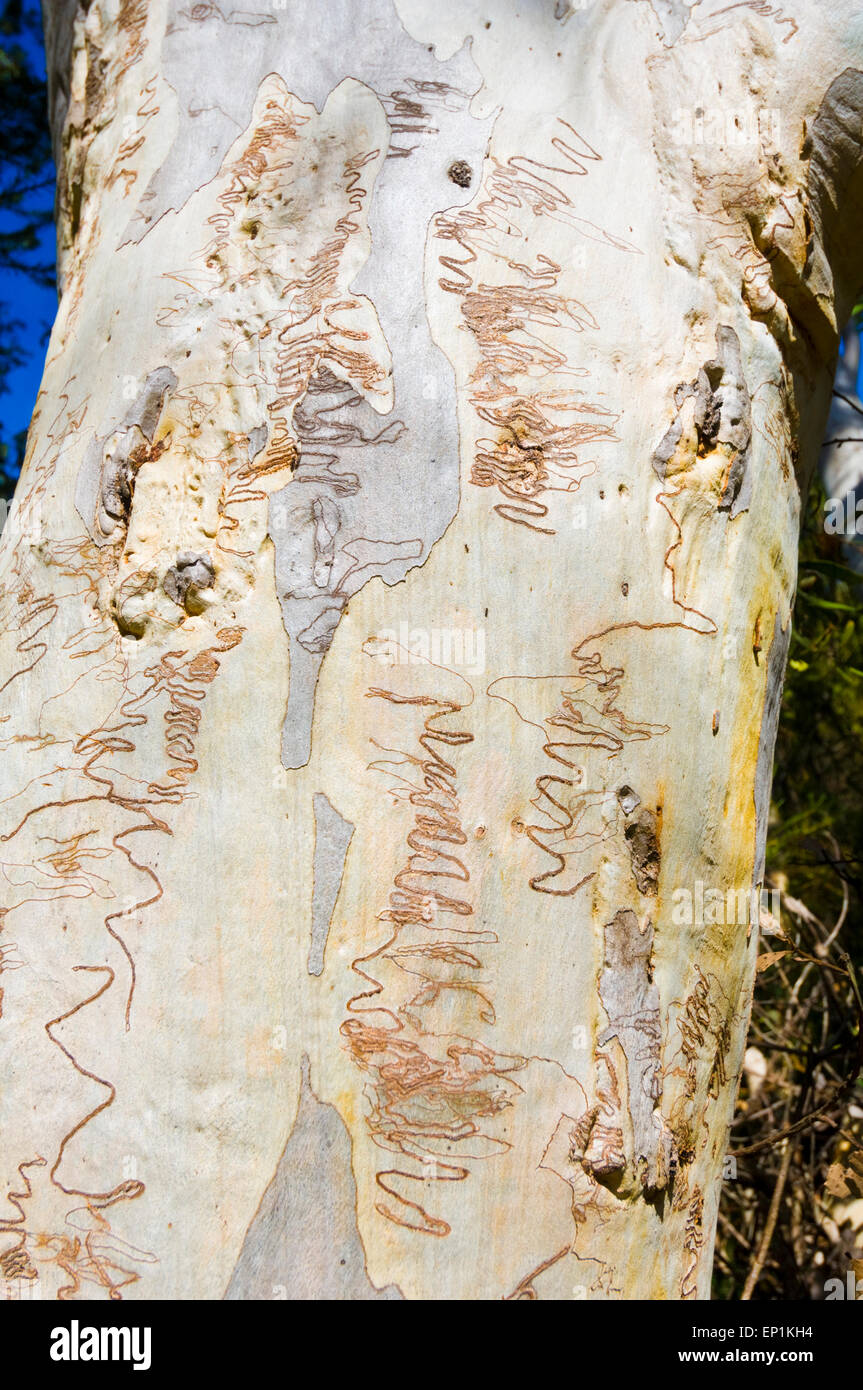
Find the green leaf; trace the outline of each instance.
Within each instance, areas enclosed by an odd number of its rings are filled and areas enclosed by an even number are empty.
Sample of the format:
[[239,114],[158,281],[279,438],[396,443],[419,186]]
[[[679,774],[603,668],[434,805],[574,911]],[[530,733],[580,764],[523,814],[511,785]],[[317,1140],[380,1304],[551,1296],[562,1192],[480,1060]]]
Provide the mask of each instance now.
[[799,593],[800,598],[822,609],[860,614],[863,610],[859,605],[853,605],[836,601],[823,599],[808,591],[802,589]]
[[857,572],[849,566],[834,561],[824,560],[801,560],[799,567],[801,571],[806,570],[824,574],[844,582],[855,585],[863,585],[863,574]]

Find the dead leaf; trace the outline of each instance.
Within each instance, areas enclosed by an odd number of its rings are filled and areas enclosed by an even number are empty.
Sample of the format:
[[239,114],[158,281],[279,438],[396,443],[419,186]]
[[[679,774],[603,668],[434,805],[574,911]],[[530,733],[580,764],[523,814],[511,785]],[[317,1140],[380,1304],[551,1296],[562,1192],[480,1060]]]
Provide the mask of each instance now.
[[828,1169],[825,1181],[825,1189],[830,1195],[840,1199],[845,1199],[849,1194],[844,1178],[844,1169],[842,1163],[832,1163]]
[[782,951],[768,952],[763,954],[758,957],[756,963],[756,973],[760,973],[767,969],[789,953],[786,949]]
[[845,1162],[836,1162],[830,1165],[825,1180],[825,1189],[831,1195],[841,1200],[855,1199],[863,1197],[863,1151],[854,1151]]

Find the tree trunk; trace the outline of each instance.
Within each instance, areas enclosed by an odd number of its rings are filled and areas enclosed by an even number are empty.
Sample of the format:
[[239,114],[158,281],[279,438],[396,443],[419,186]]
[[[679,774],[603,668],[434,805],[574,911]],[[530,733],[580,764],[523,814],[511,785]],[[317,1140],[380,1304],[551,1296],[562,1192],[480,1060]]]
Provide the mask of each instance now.
[[71,0],[49,6],[49,67],[58,155],[61,298],[13,518],[2,540],[3,976],[2,1270],[23,1288],[38,1277],[43,1297],[524,1299],[707,1297],[719,1189],[752,989],[772,752],[793,600],[800,496],[818,453],[838,347],[861,268],[863,37],[855,0],[684,4],[684,0],[352,0],[249,8],[172,0]]

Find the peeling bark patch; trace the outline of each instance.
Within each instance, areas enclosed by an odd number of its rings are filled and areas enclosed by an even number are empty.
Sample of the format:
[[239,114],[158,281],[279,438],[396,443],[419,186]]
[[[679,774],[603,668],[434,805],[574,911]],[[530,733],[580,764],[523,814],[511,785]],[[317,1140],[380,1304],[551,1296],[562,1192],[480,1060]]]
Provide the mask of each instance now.
[[200,613],[203,608],[199,596],[201,591],[213,586],[215,574],[213,564],[209,556],[196,554],[192,552],[181,552],[177,558],[176,564],[168,569],[163,580],[163,587],[166,593],[178,606],[183,608],[190,614]]
[[311,1086],[308,1056],[303,1059],[299,1111],[275,1173],[250,1224],[225,1295],[226,1300],[271,1300],[281,1289],[290,1300],[399,1300],[402,1296],[395,1284],[379,1290],[371,1283],[366,1272],[364,1251],[356,1222],[356,1186],[351,1164],[351,1148],[348,1130],[335,1107],[320,1101]]
[[600,1054],[598,1060],[604,1073],[605,1086],[597,1084],[598,1102],[574,1125],[571,1136],[569,1156],[571,1162],[580,1164],[586,1173],[598,1181],[607,1183],[626,1169],[626,1157],[623,1132],[621,1126],[621,1104],[615,1074],[607,1058]]
[[614,1077],[613,1055],[610,1046],[616,1039],[625,1057],[628,1114],[632,1133],[632,1167],[645,1190],[657,1190],[666,1186],[672,1160],[671,1133],[656,1110],[662,1091],[660,1060],[661,1031],[658,989],[652,979],[653,925],[648,922],[643,932],[632,909],[621,909],[604,928],[604,961],[599,981],[599,995],[609,1022],[597,1039],[599,1067],[604,1063]]
[[152,452],[154,435],[166,400],[178,385],[178,379],[169,367],[163,366],[149,374],[140,392],[117,429],[92,441],[83,460],[76,487],[76,507],[92,538],[98,545],[104,545],[115,539],[118,528],[125,528],[128,523],[137,472]]
[[131,509],[135,478],[139,469],[148,456],[149,450],[148,442],[136,424],[113,433],[106,442],[103,458],[103,478],[99,524],[106,536],[116,529],[117,525],[126,527]]
[[[653,454],[652,463],[656,475],[664,482],[672,475],[692,470],[698,458],[717,453],[721,462],[720,493],[717,508],[733,517],[748,508],[751,491],[749,465],[751,450],[751,398],[744,376],[739,339],[735,331],[726,325],[718,325],[716,332],[717,357],[704,363],[692,381],[680,383],[674,393],[677,414]],[[691,423],[688,427],[683,414],[685,403],[691,400]]]
[[313,800],[315,822],[314,876],[311,939],[307,967],[309,975],[320,976],[323,972],[326,945],[333,912],[340,888],[347,851],[356,826],[343,818],[323,793],[315,793]]
[[637,818],[626,826],[624,834],[629,850],[632,869],[639,892],[647,896],[656,896],[661,861],[661,857],[655,817],[649,810],[643,809]]
[[744,376],[739,338],[732,328],[720,324],[716,332],[716,341],[719,352],[718,361],[709,364],[720,376],[709,407],[716,419],[715,437],[719,444],[725,445],[729,453],[729,462],[725,486],[718,507],[722,511],[728,511],[732,517],[748,507],[750,488],[749,468],[752,429],[751,416],[751,398]]

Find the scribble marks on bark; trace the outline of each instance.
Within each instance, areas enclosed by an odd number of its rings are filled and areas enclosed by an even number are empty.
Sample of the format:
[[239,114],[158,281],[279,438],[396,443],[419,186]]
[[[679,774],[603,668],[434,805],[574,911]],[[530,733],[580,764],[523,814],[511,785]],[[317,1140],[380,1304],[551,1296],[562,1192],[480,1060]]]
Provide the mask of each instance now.
[[543,160],[518,152],[505,162],[490,158],[478,197],[470,206],[443,213],[435,221],[444,292],[459,296],[462,320],[474,343],[478,358],[469,378],[469,395],[476,414],[476,435],[470,481],[480,488],[496,488],[502,498],[493,509],[502,519],[550,535],[548,493],[572,493],[597,467],[583,452],[595,443],[616,441],[616,413],[598,400],[586,401],[583,383],[588,369],[576,366],[578,335],[597,331],[599,326],[588,306],[560,289],[561,267],[550,255],[528,250],[537,221],[546,216],[574,234],[637,255],[637,248],[579,216],[570,179],[583,177],[602,156],[571,126],[560,118]]
[[[402,673],[407,691],[371,687],[368,697],[385,702],[392,732],[372,770],[396,776],[401,796],[411,808],[412,822],[406,834],[406,855],[395,876],[387,907],[376,915],[389,933],[377,948],[352,962],[363,987],[348,1003],[349,1017],[340,1028],[354,1064],[369,1077],[367,1126],[373,1142],[385,1155],[377,1175],[377,1214],[398,1225],[435,1237],[449,1236],[450,1223],[424,1207],[426,1183],[462,1182],[470,1177],[474,1163],[510,1150],[505,1114],[521,1092],[511,1075],[525,1067],[525,1058],[500,1053],[482,1038],[495,1022],[494,1004],[483,976],[489,947],[497,945],[498,936],[475,921],[459,787],[459,752],[474,741],[464,711],[473,701],[472,686],[453,672],[429,663],[428,667],[392,668],[393,684]],[[395,741],[410,731],[420,746],[416,752]]]
[[594,785],[588,785],[583,766],[589,753],[605,761],[617,756],[629,743],[667,734],[668,727],[628,719],[618,701],[626,672],[621,666],[604,666],[597,651],[591,649],[594,638],[587,638],[571,653],[579,668],[577,675],[502,677],[490,683],[487,693],[508,703],[522,721],[544,732],[543,753],[552,763],[535,778],[536,795],[530,802],[547,821],[525,824],[526,836],[556,863],[531,877],[530,886],[535,892],[570,897],[592,878],[600,862],[601,847],[619,833],[619,820],[641,803],[630,787],[610,790],[600,764]]
[[424,539],[409,532],[423,526],[399,500],[398,473],[403,457],[405,425],[400,419],[382,420],[356,390],[323,365],[309,382],[307,392],[292,412],[299,456],[290,483],[270,498],[269,530],[276,548],[276,580],[285,628],[290,639],[291,677],[282,748],[282,763],[290,769],[304,765],[309,757],[315,688],[320,668],[348,599],[374,574],[397,581],[424,553]]

